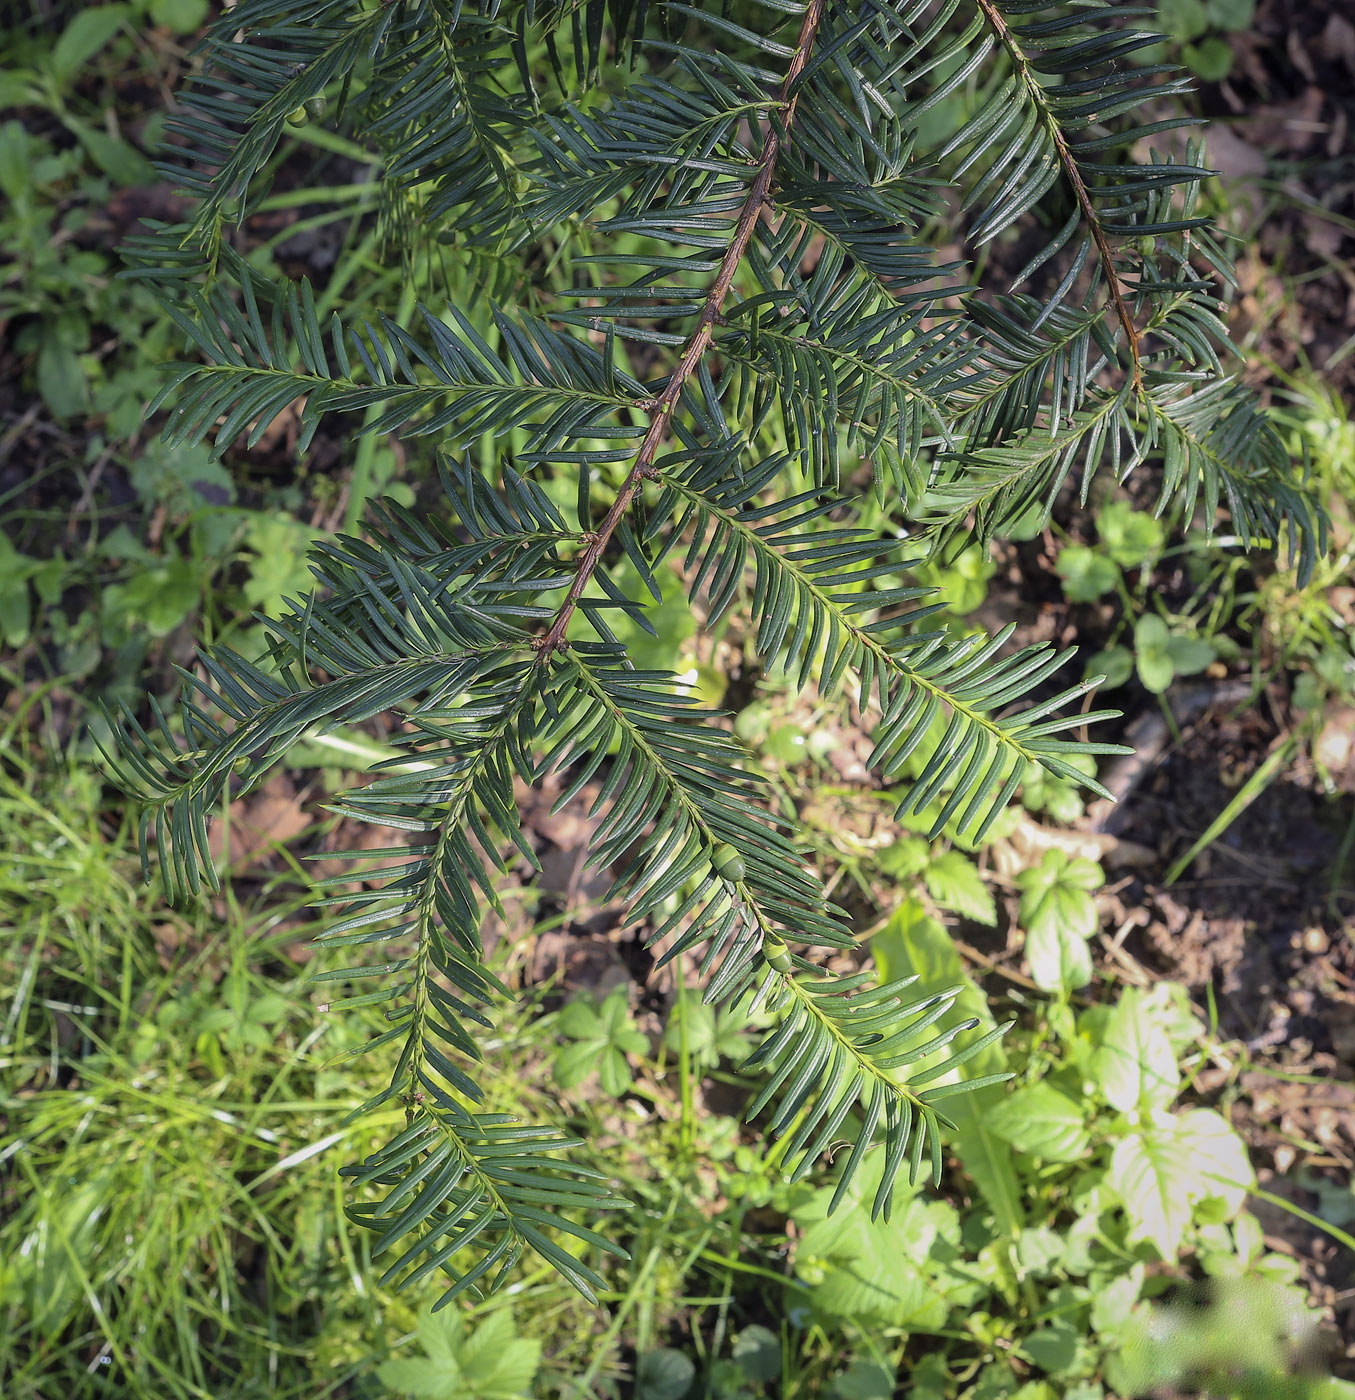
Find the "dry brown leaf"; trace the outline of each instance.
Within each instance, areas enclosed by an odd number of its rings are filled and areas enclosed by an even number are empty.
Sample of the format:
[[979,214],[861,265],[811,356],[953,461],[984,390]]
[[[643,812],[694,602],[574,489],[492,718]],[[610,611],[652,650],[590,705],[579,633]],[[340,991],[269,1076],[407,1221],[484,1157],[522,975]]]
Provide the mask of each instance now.
[[310,827],[314,819],[298,798],[293,782],[285,773],[274,775],[256,792],[231,804],[228,821],[215,821],[208,830],[208,842],[213,859],[219,861],[228,854],[233,868],[237,870],[254,864],[276,845],[288,842]]

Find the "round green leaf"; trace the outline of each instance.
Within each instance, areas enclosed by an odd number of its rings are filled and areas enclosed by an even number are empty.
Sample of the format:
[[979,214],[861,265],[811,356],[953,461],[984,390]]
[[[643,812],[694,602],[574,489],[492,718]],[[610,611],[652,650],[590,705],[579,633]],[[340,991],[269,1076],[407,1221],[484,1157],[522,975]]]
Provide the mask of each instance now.
[[876,1362],[856,1358],[833,1383],[832,1395],[838,1400],[890,1400],[895,1392],[895,1377],[890,1371]]
[[1060,552],[1056,564],[1056,571],[1062,580],[1064,593],[1070,602],[1081,603],[1091,602],[1115,589],[1119,576],[1119,570],[1115,562],[1105,554],[1086,546],[1068,546]]
[[649,1352],[640,1359],[636,1373],[635,1400],[684,1400],[691,1388],[695,1375],[695,1365],[686,1355],[672,1348],[664,1347]]
[[743,1329],[735,1340],[732,1350],[733,1357],[748,1380],[763,1382],[772,1380],[780,1376],[782,1367],[782,1348],[780,1338],[768,1328],[755,1324]]
[[1138,619],[1135,628],[1135,663],[1141,682],[1151,693],[1162,693],[1169,687],[1175,673],[1169,649],[1170,635],[1164,621],[1155,614],[1147,614]]
[[1249,29],[1255,20],[1256,0],[1205,0],[1209,18],[1215,26],[1226,31],[1239,32]]
[[1165,531],[1161,521],[1148,513],[1135,510],[1128,502],[1116,501],[1103,508],[1097,519],[1097,530],[1104,550],[1116,564],[1126,568],[1141,567],[1152,563],[1165,542]]
[[1133,673],[1134,665],[1133,655],[1128,648],[1118,645],[1092,655],[1088,660],[1084,672],[1085,676],[1090,677],[1099,675],[1105,677],[1101,685],[1106,689],[1113,689],[1125,684]]
[[166,27],[177,34],[191,34],[203,25],[207,15],[207,0],[151,0],[150,13],[155,23]]
[[1233,53],[1231,46],[1226,40],[1218,36],[1211,36],[1196,44],[1186,44],[1181,53],[1186,64],[1198,77],[1207,82],[1218,82],[1227,76],[1232,67]]
[[1158,22],[1165,32],[1180,41],[1189,41],[1205,33],[1209,26],[1209,16],[1202,0],[1159,0],[1158,11]]
[[1174,672],[1178,675],[1191,675],[1202,671],[1213,662],[1215,655],[1214,648],[1207,641],[1176,636],[1172,636],[1167,642],[1167,652],[1170,658]]

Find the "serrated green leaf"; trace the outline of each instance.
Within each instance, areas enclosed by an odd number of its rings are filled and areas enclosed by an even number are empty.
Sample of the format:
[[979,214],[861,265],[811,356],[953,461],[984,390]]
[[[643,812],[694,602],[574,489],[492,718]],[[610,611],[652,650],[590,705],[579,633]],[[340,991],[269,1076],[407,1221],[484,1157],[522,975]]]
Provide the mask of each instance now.
[[566,1005],[555,1020],[557,1029],[576,1043],[560,1048],[555,1058],[555,1077],[562,1088],[574,1089],[596,1071],[604,1093],[615,1098],[626,1092],[633,1082],[627,1057],[644,1053],[650,1048],[647,1038],[636,1029],[630,1015],[626,988],[618,987],[599,1004],[586,997],[578,998]]
[[1103,884],[1103,874],[1097,863],[1081,858],[1075,858],[1056,848],[1045,852],[1039,865],[1020,872],[1016,881],[1022,892],[1018,916],[1027,932],[1026,953],[1034,981],[1044,990],[1073,990],[1091,981],[1092,969],[1088,941],[1096,931],[1099,917],[1090,891]]
[[921,873],[930,895],[940,907],[986,925],[996,924],[996,907],[995,902],[976,865],[959,851],[951,850],[931,860]]
[[541,1343],[518,1336],[510,1313],[505,1309],[491,1313],[467,1334],[461,1315],[453,1311],[420,1314],[417,1336],[424,1355],[387,1361],[377,1368],[377,1376],[389,1390],[426,1400],[516,1400],[529,1394],[541,1359]]
[[556,1081],[563,1090],[575,1088],[582,1083],[595,1071],[599,1069],[601,1057],[605,1051],[606,1041],[583,1040],[561,1049],[555,1057],[554,1072]]
[[459,1348],[459,1362],[466,1382],[476,1400],[507,1400],[511,1397],[529,1396],[540,1363],[542,1348],[539,1341],[518,1335],[512,1314],[505,1308],[492,1313],[476,1326]]
[[596,1003],[590,997],[577,997],[566,1004],[557,1015],[555,1024],[560,1033],[572,1039],[580,1040],[600,1038],[605,1040],[610,1028],[602,1016]]
[[611,1098],[617,1098],[629,1089],[633,1080],[624,1051],[614,1045],[608,1045],[595,1057],[600,1086],[604,1094]]
[[878,861],[881,871],[898,882],[902,882],[922,873],[931,861],[931,844],[922,837],[903,835],[880,851]]

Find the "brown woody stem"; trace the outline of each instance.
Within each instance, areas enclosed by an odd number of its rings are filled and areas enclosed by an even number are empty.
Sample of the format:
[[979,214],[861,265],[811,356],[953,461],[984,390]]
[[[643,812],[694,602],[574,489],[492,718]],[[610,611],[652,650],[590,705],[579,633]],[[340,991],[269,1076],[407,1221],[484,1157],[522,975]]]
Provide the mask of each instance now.
[[1082,216],[1090,231],[1099,261],[1105,273],[1112,306],[1125,334],[1131,355],[1134,387],[1141,390],[1140,337],[1114,265],[1110,240],[1102,227],[1081,172],[1063,134],[1048,107],[1044,91],[1032,74],[1029,60],[992,0],[975,0],[996,37],[1006,50],[1032,100],[1041,113],[1061,168],[1072,190]]
[[[578,559],[576,574],[553,622],[536,644],[543,659],[565,644],[565,633],[579,600],[597,568],[610,539],[631,506],[645,479],[654,476],[653,461],[662,443],[684,387],[706,353],[724,301],[764,205],[768,202],[773,174],[782,143],[775,125],[768,123],[757,165],[757,171],[736,221],[735,230],[698,317],[696,325],[662,391],[652,401],[650,421],[636,457],[615,500]],[[791,92],[809,58],[827,0],[808,0],[797,42],[781,91],[782,129],[790,128],[797,99]]]

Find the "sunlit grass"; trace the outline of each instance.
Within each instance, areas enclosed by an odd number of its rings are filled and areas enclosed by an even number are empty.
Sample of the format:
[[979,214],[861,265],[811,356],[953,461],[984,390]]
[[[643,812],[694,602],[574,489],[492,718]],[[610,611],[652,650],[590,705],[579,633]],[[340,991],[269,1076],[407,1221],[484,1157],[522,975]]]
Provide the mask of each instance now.
[[100,831],[87,775],[62,780],[0,779],[0,840],[10,855],[0,879],[4,1008],[0,1066],[6,1247],[0,1260],[0,1389],[12,1396],[127,1394],[191,1396],[325,1394],[345,1375],[341,1368],[318,1384],[317,1351],[328,1335],[380,1334],[364,1243],[343,1217],[334,1168],[344,1152],[359,1150],[369,1126],[340,1127],[373,1071],[329,1074],[322,1064],[351,1027],[317,1026],[302,967],[289,964],[282,941],[239,908],[176,915],[138,884],[123,840]]
[[[390,1068],[378,1059],[328,1063],[372,1034],[375,1012],[318,1015],[312,964],[294,957],[312,930],[296,915],[302,900],[295,886],[258,895],[258,906],[173,911],[157,886],[143,887],[129,835],[100,823],[98,778],[86,768],[41,774],[18,767],[0,770],[0,847],[11,854],[0,877],[0,1395],[31,1400],[109,1395],[187,1398],[385,1395],[374,1369],[405,1344],[423,1297],[383,1289],[369,1234],[348,1223],[338,1165],[362,1156],[400,1117],[399,1107],[344,1122]],[[584,1303],[551,1270],[524,1268],[502,1301],[471,1309],[472,1317],[506,1303],[543,1346],[544,1393],[581,1397],[612,1393],[629,1371],[625,1348],[662,1345],[673,1318],[711,1308],[719,1341],[731,1298],[748,1270],[774,1280],[785,1266],[776,1239],[764,1251],[739,1244],[745,1200],[711,1201],[711,1152],[733,1152],[729,1133],[696,1139],[693,1104],[675,1099],[681,1054],[662,1054],[639,1089],[656,1111],[580,1099],[562,1107],[551,1086],[552,1016],[540,1014],[547,984],[504,1015],[485,1089],[490,1107],[539,1120],[576,1112],[587,1164],[621,1174],[637,1205],[626,1224],[634,1265],[614,1270],[602,1313]],[[523,954],[506,939],[502,957],[510,963]]]

